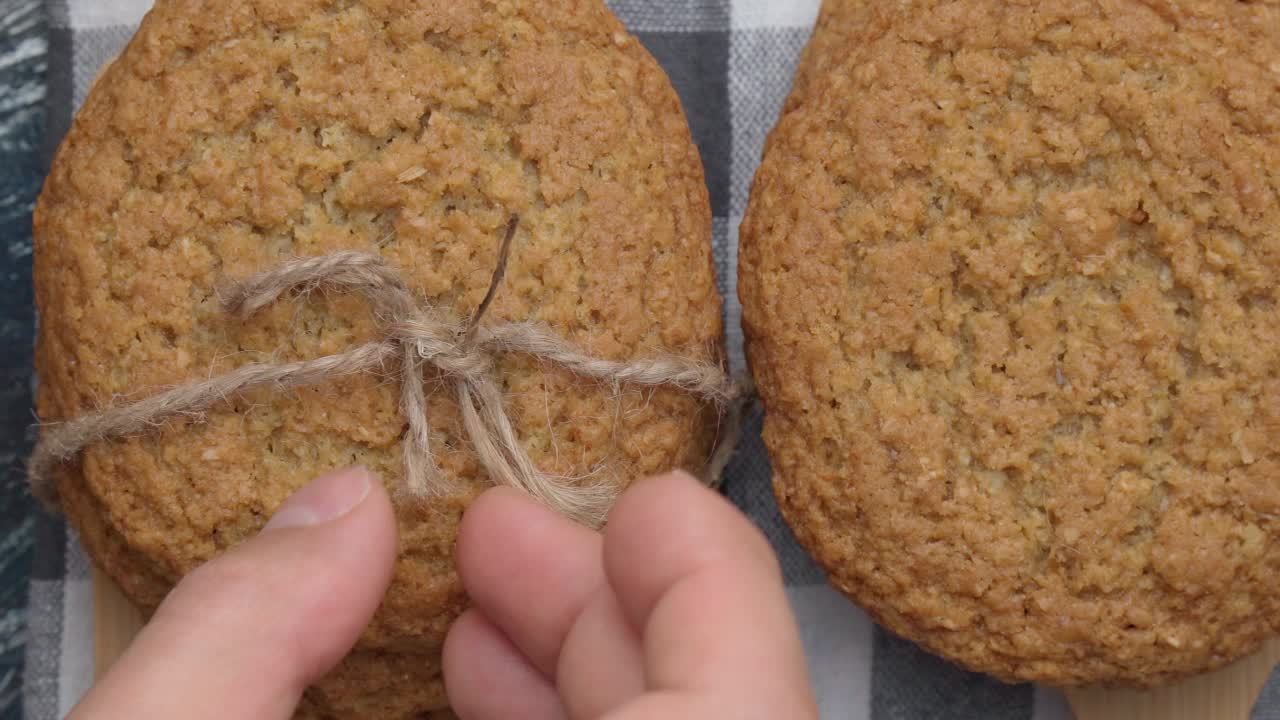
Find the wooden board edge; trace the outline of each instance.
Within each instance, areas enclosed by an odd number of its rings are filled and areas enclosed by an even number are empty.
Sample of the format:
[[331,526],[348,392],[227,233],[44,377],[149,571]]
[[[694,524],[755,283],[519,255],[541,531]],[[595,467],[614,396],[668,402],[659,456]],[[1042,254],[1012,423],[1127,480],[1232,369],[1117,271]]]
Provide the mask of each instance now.
[[142,614],[128,601],[115,583],[104,573],[95,567],[92,576],[94,604],[93,630],[95,679],[100,678],[127,648],[143,625]]
[[1209,717],[1215,720],[1248,720],[1259,695],[1280,659],[1280,638],[1272,638],[1257,653],[1211,673],[1193,677],[1171,685],[1146,691],[1094,689],[1067,690],[1065,694],[1078,720],[1201,720]]

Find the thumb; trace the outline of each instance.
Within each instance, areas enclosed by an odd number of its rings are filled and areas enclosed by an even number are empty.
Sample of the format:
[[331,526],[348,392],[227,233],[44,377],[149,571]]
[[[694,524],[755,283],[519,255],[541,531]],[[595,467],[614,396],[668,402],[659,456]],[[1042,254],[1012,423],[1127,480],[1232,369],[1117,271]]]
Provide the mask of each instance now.
[[231,717],[249,720],[286,720],[291,717],[304,689],[333,667],[353,645],[376,610],[391,579],[396,547],[394,514],[384,487],[364,469],[350,469],[322,476],[296,493],[281,507],[259,535],[188,575],[172,592],[123,657],[70,715],[73,720],[190,718],[196,720]]

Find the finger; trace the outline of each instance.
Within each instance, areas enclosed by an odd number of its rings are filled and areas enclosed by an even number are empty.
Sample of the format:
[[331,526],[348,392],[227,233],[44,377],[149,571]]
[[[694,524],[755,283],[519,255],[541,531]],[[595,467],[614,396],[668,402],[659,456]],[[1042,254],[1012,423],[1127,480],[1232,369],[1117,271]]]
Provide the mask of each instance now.
[[610,517],[604,544],[605,572],[630,622],[641,630],[649,690],[700,691],[734,704],[734,717],[816,717],[797,628],[784,591],[779,567],[770,547],[758,530],[725,500],[682,473],[640,482],[621,498]]
[[639,636],[628,621],[611,589],[605,586],[598,589],[568,633],[560,657],[556,676],[557,686],[569,715],[575,718],[597,718],[643,692],[645,688],[644,665]]
[[478,610],[469,610],[454,623],[447,636],[443,653],[445,683],[452,709],[463,720],[505,720],[518,717],[530,720],[559,720],[565,717],[565,712],[555,690],[545,676],[530,664],[510,641]]
[[[727,705],[723,699],[706,693],[685,691],[659,691],[647,693],[605,714],[598,716],[602,720],[640,720],[700,718],[744,718],[764,716],[738,716],[735,707]],[[791,717],[791,715],[783,715],[778,717]]]
[[460,574],[470,598],[483,612],[545,676],[553,678],[564,637],[596,589],[604,585],[600,535],[550,511],[521,492],[507,488],[496,488],[481,495],[465,513],[459,532],[457,554]]
[[396,549],[395,518],[385,490],[366,470],[354,469],[323,476],[291,496],[259,535],[192,573],[176,587],[122,658],[72,713],[71,718],[146,720],[179,717],[197,720],[232,717],[272,720],[290,718],[303,690],[336,664],[351,648],[377,608],[391,578]]

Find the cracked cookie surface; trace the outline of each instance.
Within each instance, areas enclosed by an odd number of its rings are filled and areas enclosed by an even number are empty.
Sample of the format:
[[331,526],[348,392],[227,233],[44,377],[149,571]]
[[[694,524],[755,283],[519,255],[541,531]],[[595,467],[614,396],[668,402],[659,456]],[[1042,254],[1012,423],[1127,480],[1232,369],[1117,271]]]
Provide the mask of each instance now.
[[[363,299],[323,293],[281,301],[244,323],[222,314],[215,289],[291,258],[353,249],[380,253],[424,301],[466,318],[485,294],[508,218],[521,217],[504,282],[486,321],[540,321],[597,356],[622,360],[666,350],[716,363],[721,355],[720,309],[710,255],[710,213],[702,168],[674,89],[654,60],[597,0],[482,1],[160,0],[124,53],[98,80],[57,156],[35,215],[35,274],[41,323],[37,354],[40,416],[48,422],[88,412],[108,400],[208,376],[252,361],[305,359],[339,352],[375,338],[379,328]],[[58,477],[65,508],[94,558],[138,605],[153,608],[180,576],[256,531],[292,491],[325,470],[361,462],[396,486],[404,427],[396,382],[368,375],[285,393],[255,392],[232,400],[199,424],[169,424],[156,434],[95,445]],[[458,491],[428,503],[399,502],[400,552],[390,593],[353,655],[307,696],[308,712],[321,717],[410,717],[445,704],[437,657],[446,628],[466,602],[451,559],[456,525],[470,498],[487,486],[449,392],[430,393],[433,452]],[[674,467],[701,468],[716,434],[714,411],[679,391],[613,391],[521,357],[507,356],[497,369],[521,443],[542,470],[574,482],[624,483]]]
[[[776,493],[787,520],[836,584],[890,629],[966,665],[1012,681],[1152,683],[1225,664],[1280,629],[1280,308],[1280,6],[1273,2],[1047,0],[1035,3],[911,0],[879,13],[876,27],[848,30],[864,38],[839,61],[809,54],[800,89],[770,140],[743,227],[739,285],[750,361],[767,410],[764,434],[774,462]],[[859,2],[848,2],[823,17],[856,16]],[[839,49],[828,26],[822,44]]]

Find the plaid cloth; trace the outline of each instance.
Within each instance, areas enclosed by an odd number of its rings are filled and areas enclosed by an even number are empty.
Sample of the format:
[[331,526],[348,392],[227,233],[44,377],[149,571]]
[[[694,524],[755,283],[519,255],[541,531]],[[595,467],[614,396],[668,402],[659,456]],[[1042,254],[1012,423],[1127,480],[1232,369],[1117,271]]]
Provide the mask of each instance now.
[[[736,288],[737,232],[761,149],[789,87],[796,60],[809,35],[820,0],[612,0],[611,7],[664,66],[680,94],[704,161],[714,215],[714,253],[720,288],[726,300],[726,327],[734,371],[744,367]],[[1009,720],[1065,720],[1072,715],[1058,692],[1027,685],[1011,686],[955,667],[876,627],[864,614],[825,584],[821,572],[797,545],[778,513],[769,488],[770,468],[760,436],[761,418],[758,408],[748,419],[744,441],[727,472],[725,493],[767,533],[778,553],[801,629],[823,718],[851,719],[934,718]],[[32,585],[25,709],[30,720],[51,720],[64,716],[92,680],[92,596],[88,562],[74,535],[57,518],[40,518],[36,567]],[[46,0],[50,16],[48,144],[50,151],[62,137],[98,68],[125,44],[152,0]],[[1280,676],[1273,677],[1253,720],[1280,720]]]

